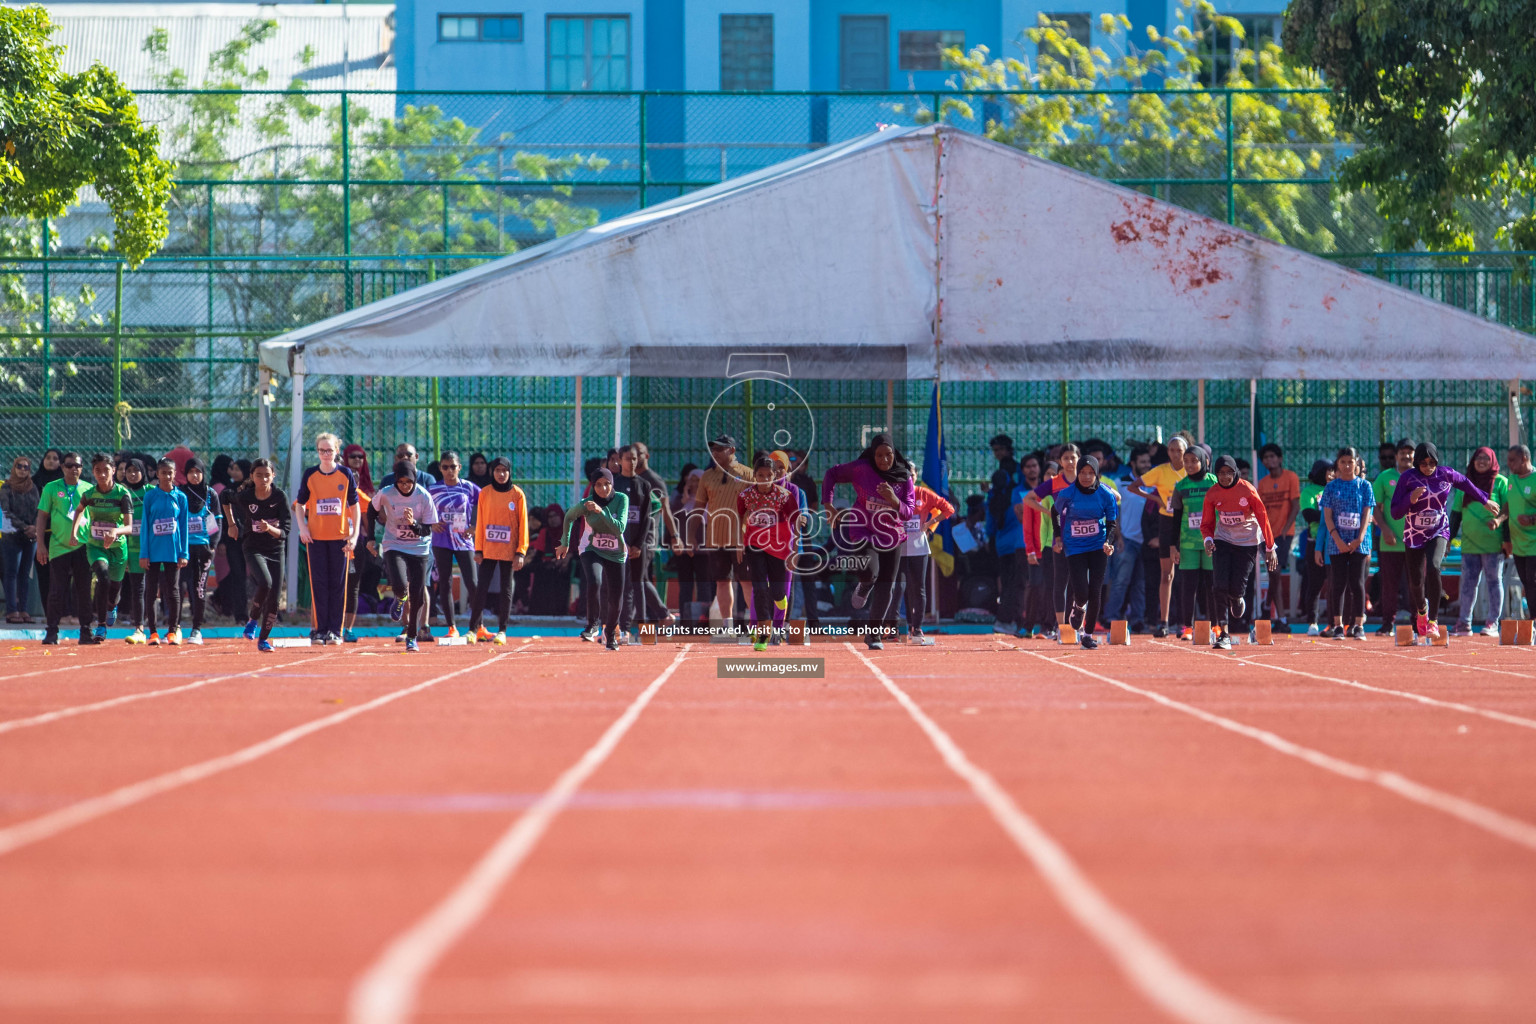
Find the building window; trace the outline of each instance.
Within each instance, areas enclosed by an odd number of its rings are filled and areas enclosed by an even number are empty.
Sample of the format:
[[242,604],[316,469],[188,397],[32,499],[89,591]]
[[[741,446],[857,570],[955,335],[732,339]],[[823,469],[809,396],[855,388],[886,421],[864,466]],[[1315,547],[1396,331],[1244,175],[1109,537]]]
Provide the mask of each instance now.
[[628,16],[552,16],[547,19],[548,42],[547,51],[547,88],[553,91],[620,91],[630,89],[630,22]]
[[523,42],[523,24],[521,15],[438,15],[438,40],[446,42]]
[[888,18],[884,16],[844,15],[840,21],[840,89],[859,91],[883,91],[889,87],[888,31]]
[[903,31],[899,33],[899,69],[913,71],[940,70],[947,68],[948,64],[943,58],[943,51],[953,47],[964,49],[965,35],[963,31],[942,30],[938,31]]
[[1197,53],[1200,63],[1200,79],[1208,86],[1217,87],[1225,85],[1228,77],[1236,65],[1236,57],[1239,50],[1248,49],[1257,52],[1270,42],[1279,43],[1283,16],[1276,14],[1246,14],[1230,16],[1244,28],[1244,39],[1239,39],[1230,31],[1212,24],[1202,17],[1198,21],[1201,32]]
[[1092,45],[1091,38],[1091,16],[1087,13],[1045,13],[1044,17],[1056,25],[1059,33],[1061,23],[1066,26],[1063,34],[1086,47]]
[[774,65],[773,15],[758,15],[725,14],[720,16],[720,90],[725,91],[766,91],[774,89]]

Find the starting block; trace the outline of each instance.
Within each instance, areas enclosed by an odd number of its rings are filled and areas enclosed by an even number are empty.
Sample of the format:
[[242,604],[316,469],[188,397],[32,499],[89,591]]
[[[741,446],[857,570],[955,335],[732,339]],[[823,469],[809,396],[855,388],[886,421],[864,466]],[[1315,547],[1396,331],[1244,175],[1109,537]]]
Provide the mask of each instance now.
[[286,648],[309,647],[313,646],[312,641],[307,637],[273,637],[268,640],[274,648]]
[[1394,632],[1395,646],[1414,646],[1415,640],[1413,627],[1410,625],[1397,625]]
[[1531,646],[1533,642],[1533,623],[1529,620],[1507,620],[1501,620],[1500,627],[1500,646]]
[[1063,645],[1076,644],[1078,641],[1077,631],[1070,625],[1066,623],[1060,623],[1058,630],[1058,637],[1059,643]]
[[1127,620],[1113,620],[1110,624],[1109,644],[1117,646],[1130,644],[1128,624]]
[[1517,620],[1516,641],[1516,646],[1531,646],[1536,643],[1536,633],[1532,633],[1536,626],[1532,620]]
[[786,624],[786,642],[788,646],[808,646],[809,642],[806,630],[805,620],[789,620]]
[[1431,642],[1432,646],[1441,647],[1449,647],[1448,639],[1449,635],[1447,627],[1443,625],[1437,624],[1435,628],[1436,631],[1431,635]]
[[468,636],[462,636],[450,637],[444,636],[435,638],[437,646],[467,646],[469,642]]
[[646,622],[641,622],[638,627],[639,631],[639,641],[641,645],[655,646],[657,642],[656,623]]
[[1272,622],[1267,619],[1259,619],[1254,622],[1253,640],[1254,644],[1264,646],[1273,645]]
[[1196,646],[1210,646],[1212,640],[1211,623],[1207,620],[1198,620],[1193,623],[1191,643]]

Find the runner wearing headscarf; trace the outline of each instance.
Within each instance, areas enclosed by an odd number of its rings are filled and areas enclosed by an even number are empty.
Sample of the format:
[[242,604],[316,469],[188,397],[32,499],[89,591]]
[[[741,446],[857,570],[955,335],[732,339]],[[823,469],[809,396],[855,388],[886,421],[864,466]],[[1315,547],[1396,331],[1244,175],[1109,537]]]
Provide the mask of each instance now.
[[213,554],[222,531],[223,514],[220,496],[208,483],[206,470],[200,458],[194,457],[187,462],[185,469],[186,482],[180,488],[186,498],[188,514],[188,562],[180,577],[189,595],[191,611],[191,629],[186,642],[195,645],[204,644],[201,630],[206,611],[206,583],[208,570],[213,560]]
[[376,489],[371,477],[370,465],[366,451],[360,444],[347,444],[343,450],[343,463],[355,476],[357,489],[360,493],[371,497]]
[[[126,537],[127,563],[117,607],[112,610],[125,618],[132,631],[126,641],[131,644],[144,644],[147,639],[142,627],[144,606],[145,576],[139,565],[139,536],[136,530]],[[124,473],[119,482],[128,490],[133,502],[132,514],[135,522],[142,520],[143,500],[148,484],[146,464],[140,458],[130,458],[125,461]],[[117,615],[113,615],[111,624],[115,624]]]
[[1459,614],[1453,633],[1464,635],[1472,633],[1474,606],[1481,596],[1483,612],[1482,636],[1499,636],[1499,623],[1503,615],[1508,516],[1504,511],[1509,505],[1509,479],[1501,473],[1497,456],[1491,448],[1481,447],[1474,452],[1465,471],[1466,478],[1491,497],[1502,511],[1492,515],[1483,506],[1465,503],[1463,493],[1455,494],[1451,505],[1453,537],[1460,535],[1461,563]]
[[1071,593],[1067,622],[1079,633],[1079,643],[1086,650],[1099,646],[1093,632],[1098,619],[1108,557],[1112,555],[1119,538],[1119,499],[1113,490],[1100,484],[1097,456],[1085,456],[1080,461],[1073,484],[1056,492],[1054,496],[1054,513],[1059,529],[1054,544],[1055,550],[1064,555]]
[[1302,556],[1299,567],[1302,575],[1300,602],[1301,612],[1308,624],[1308,636],[1317,636],[1320,632],[1317,607],[1319,597],[1323,594],[1327,576],[1326,570],[1316,561],[1321,513],[1319,505],[1322,494],[1335,472],[1332,464],[1323,459],[1317,459],[1313,464],[1300,488],[1300,515],[1306,524],[1302,541]]
[[473,452],[469,458],[466,476],[469,482],[479,487],[483,488],[491,485],[493,474],[486,456],[483,452]]
[[[1360,456],[1353,447],[1340,449],[1335,461],[1336,476],[1326,487],[1320,500],[1322,516],[1321,541],[1315,561],[1327,564],[1331,587],[1330,607],[1332,624],[1322,635],[1335,639],[1346,638],[1364,641],[1365,579],[1371,559],[1372,541],[1370,526],[1375,502],[1374,490],[1369,482],[1356,474]],[[1352,620],[1346,627],[1345,618]]]
[[[511,482],[511,465],[509,459],[498,457],[490,462],[489,486],[479,489],[473,530],[474,558],[477,568],[477,585],[472,597],[469,635],[471,642],[490,642],[505,645],[514,583],[514,574],[522,568],[529,545],[528,513],[524,492]],[[499,632],[493,636],[483,626],[483,616],[492,580],[500,569],[500,590],[498,596]]]
[[1183,456],[1184,477],[1174,485],[1170,504],[1176,521],[1178,542],[1171,550],[1176,572],[1174,578],[1178,618],[1174,626],[1175,637],[1182,640],[1189,638],[1197,615],[1197,602],[1208,618],[1213,617],[1211,596],[1213,563],[1212,554],[1206,550],[1201,529],[1205,501],[1209,491],[1217,485],[1217,478],[1211,471],[1211,449],[1202,443],[1196,443],[1185,450]]
[[566,511],[560,545],[556,548],[556,557],[563,560],[569,552],[570,535],[579,520],[586,525],[577,554],[586,571],[586,578],[599,597],[599,613],[606,649],[616,651],[620,647],[618,636],[623,603],[625,566],[628,558],[624,535],[628,513],[628,496],[615,490],[613,473],[605,467],[595,471],[589,496]]
[[1245,594],[1250,576],[1255,570],[1261,542],[1268,567],[1272,573],[1278,564],[1273,533],[1263,501],[1254,485],[1240,476],[1235,460],[1227,454],[1215,459],[1216,487],[1206,494],[1200,530],[1206,547],[1212,554],[1213,648],[1229,651],[1232,645],[1228,625],[1231,619],[1243,620],[1246,612]]
[[895,633],[891,609],[905,531],[904,522],[912,516],[917,502],[908,462],[887,434],[877,434],[856,460],[829,468],[822,483],[822,504],[831,509],[837,483],[851,484],[857,497],[853,506],[836,514],[833,527],[840,548],[853,554],[868,554],[860,581],[854,586],[851,603],[855,610],[869,605],[863,629],[866,645],[873,650],[883,650],[882,636]]
[[1500,515],[1500,507],[1488,494],[1462,474],[1440,464],[1435,444],[1424,442],[1415,449],[1413,467],[1401,475],[1394,491],[1391,508],[1393,517],[1404,517],[1405,564],[1411,606],[1415,617],[1415,632],[1423,643],[1439,632],[1438,619],[1441,567],[1449,542],[1450,528],[1448,508],[1453,491],[1460,491],[1468,501],[1485,506],[1492,516]]

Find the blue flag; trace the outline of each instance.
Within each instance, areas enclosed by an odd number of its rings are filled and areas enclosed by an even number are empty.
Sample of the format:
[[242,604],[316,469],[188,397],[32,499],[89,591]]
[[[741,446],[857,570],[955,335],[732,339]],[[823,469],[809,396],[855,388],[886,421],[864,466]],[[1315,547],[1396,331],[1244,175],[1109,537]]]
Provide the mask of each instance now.
[[940,496],[949,499],[949,474],[946,445],[944,439],[939,386],[936,381],[933,389],[928,422],[924,459],[921,477],[923,484]]

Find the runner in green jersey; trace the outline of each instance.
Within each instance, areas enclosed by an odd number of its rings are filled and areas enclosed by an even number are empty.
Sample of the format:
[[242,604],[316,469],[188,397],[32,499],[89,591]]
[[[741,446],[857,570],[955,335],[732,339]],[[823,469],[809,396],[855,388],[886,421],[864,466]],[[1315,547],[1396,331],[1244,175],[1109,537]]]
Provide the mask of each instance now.
[[1524,445],[1515,445],[1508,450],[1507,457],[1510,471],[1508,491],[1508,518],[1509,547],[1525,596],[1527,618],[1532,618],[1531,609],[1536,586],[1536,474],[1533,470],[1530,449]]
[[39,503],[38,536],[35,557],[39,565],[51,574],[46,613],[46,630],[43,645],[59,644],[59,629],[68,598],[72,593],[81,618],[80,637],[82,643],[93,643],[90,631],[90,576],[85,551],[75,533],[81,499],[91,485],[81,480],[81,456],[71,451],[63,454],[60,463],[63,478],[48,483],[42,490]]
[[1196,604],[1208,614],[1211,607],[1212,555],[1206,551],[1200,525],[1206,493],[1217,484],[1216,476],[1210,472],[1211,451],[1207,446],[1197,443],[1186,450],[1183,457],[1185,477],[1175,484],[1170,502],[1178,528],[1178,545],[1173,554],[1177,568],[1175,578],[1178,614],[1176,635],[1180,640],[1188,637],[1197,613]]
[[[128,639],[128,643],[143,643],[145,638],[142,630],[145,574],[139,567],[139,529],[127,534],[127,564],[118,605],[114,612],[125,618],[134,631]],[[126,487],[133,499],[132,520],[136,525],[141,522],[144,496],[148,484],[146,467],[139,458],[128,458],[123,461],[118,480]],[[115,619],[107,624],[115,625]]]
[[96,454],[92,460],[92,473],[96,484],[82,496],[78,518],[89,526],[86,544],[87,559],[95,585],[94,609],[97,621],[95,642],[103,642],[106,638],[108,611],[116,604],[127,563],[127,545],[124,538],[133,528],[133,501],[127,488],[115,482],[111,457],[105,454]]

